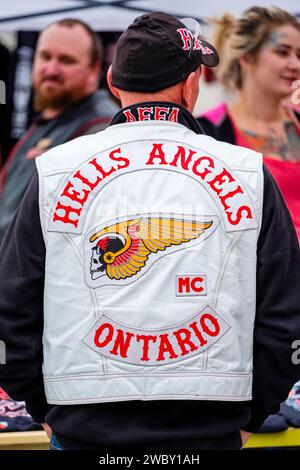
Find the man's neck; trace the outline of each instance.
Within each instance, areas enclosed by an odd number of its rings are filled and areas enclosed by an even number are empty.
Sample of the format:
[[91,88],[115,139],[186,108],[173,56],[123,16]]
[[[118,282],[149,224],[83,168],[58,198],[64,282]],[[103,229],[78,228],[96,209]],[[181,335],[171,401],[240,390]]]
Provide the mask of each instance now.
[[66,109],[56,109],[48,108],[42,111],[42,117],[46,120],[54,119],[55,118],[62,114],[65,110]]
[[119,90],[122,108],[129,107],[140,103],[157,101],[160,102],[167,102],[177,104],[182,106],[184,104],[181,102],[180,95],[177,89],[172,90],[168,89],[168,91],[164,90],[154,93],[127,92]]

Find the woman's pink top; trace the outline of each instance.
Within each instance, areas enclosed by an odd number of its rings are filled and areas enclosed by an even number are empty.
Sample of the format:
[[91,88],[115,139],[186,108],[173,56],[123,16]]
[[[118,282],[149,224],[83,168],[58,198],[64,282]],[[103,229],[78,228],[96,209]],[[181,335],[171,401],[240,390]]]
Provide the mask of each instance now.
[[[264,156],[264,162],[277,183],[281,191],[289,210],[297,232],[298,238],[300,241],[300,161],[296,162],[278,160]],[[226,115],[230,118],[234,131],[236,144],[244,147],[251,148],[247,141],[240,132],[228,112],[227,106],[223,103],[221,105],[205,114],[205,116],[215,124],[221,120],[219,119]]]
[[[264,162],[277,183],[281,191],[285,201],[289,209],[297,234],[299,240],[300,242],[300,161],[296,162],[278,160],[264,156]],[[240,134],[235,125],[234,129],[236,140],[236,144],[245,147],[249,147],[247,141]]]

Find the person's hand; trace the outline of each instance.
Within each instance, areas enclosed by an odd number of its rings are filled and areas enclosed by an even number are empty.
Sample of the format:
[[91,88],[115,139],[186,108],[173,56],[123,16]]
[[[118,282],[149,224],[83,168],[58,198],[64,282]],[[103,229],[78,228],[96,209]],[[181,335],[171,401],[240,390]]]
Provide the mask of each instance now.
[[47,436],[50,440],[52,435],[52,430],[48,424],[46,423],[42,423],[42,426],[44,430],[47,435]]
[[242,442],[242,447],[244,447],[244,446],[252,434],[252,433],[241,430],[240,429],[240,434]]

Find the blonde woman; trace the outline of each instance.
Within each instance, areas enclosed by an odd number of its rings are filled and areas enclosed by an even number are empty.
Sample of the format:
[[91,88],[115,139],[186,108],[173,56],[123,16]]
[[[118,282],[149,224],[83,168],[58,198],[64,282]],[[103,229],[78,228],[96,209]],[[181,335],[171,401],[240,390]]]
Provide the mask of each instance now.
[[[238,19],[227,14],[221,19],[215,21],[216,26],[214,43],[221,56],[220,64],[217,71],[218,77],[227,90],[234,92],[235,99],[229,104],[222,104],[198,119],[205,130],[212,123],[217,127],[218,139],[254,149],[264,154],[264,162],[277,182],[288,206],[299,238],[300,238],[300,116],[295,110],[299,109],[300,99],[299,84],[300,74],[300,23],[295,17],[280,8],[272,7],[254,7],[249,9]],[[286,104],[287,100],[293,105],[294,109]]]

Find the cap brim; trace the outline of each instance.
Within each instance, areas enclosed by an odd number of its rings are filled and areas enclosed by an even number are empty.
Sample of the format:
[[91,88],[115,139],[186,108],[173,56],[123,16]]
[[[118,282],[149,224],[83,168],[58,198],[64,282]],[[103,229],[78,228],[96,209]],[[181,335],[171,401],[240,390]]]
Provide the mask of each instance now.
[[201,48],[201,56],[202,54],[201,60],[203,64],[209,67],[214,67],[218,65],[219,63],[219,56],[217,51],[212,44],[201,38],[199,40],[203,48]]

